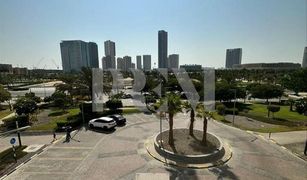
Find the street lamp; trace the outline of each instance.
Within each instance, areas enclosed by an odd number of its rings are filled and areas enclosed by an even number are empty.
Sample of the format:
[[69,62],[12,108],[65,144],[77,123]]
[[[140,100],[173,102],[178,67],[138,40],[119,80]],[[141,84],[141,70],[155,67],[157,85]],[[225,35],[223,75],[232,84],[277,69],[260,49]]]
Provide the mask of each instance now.
[[229,90],[234,91],[234,101],[233,114],[233,121],[232,122],[234,126],[235,114],[236,103],[237,95],[237,90],[235,89],[231,89]]

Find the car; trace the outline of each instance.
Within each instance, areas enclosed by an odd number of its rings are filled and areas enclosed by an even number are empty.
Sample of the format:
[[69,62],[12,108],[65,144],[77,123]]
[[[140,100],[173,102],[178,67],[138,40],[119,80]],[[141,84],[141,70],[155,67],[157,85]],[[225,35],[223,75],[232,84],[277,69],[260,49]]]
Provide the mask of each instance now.
[[124,94],[123,97],[123,99],[131,99],[132,97],[132,95],[130,94]]
[[122,125],[126,123],[126,117],[125,119],[122,115],[116,114],[112,115],[107,116],[109,117],[116,121],[117,125]]
[[96,128],[110,129],[114,128],[117,124],[115,120],[113,118],[107,117],[102,117],[98,118],[90,120],[88,124],[90,128],[93,128],[98,127]]

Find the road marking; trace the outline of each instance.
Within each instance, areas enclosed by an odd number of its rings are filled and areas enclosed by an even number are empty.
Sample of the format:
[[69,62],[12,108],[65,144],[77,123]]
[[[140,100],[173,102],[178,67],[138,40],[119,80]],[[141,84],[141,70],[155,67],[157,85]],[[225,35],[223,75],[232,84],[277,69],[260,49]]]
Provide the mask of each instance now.
[[75,146],[69,147],[54,147],[53,145],[52,149],[82,149],[91,150],[94,148],[92,147],[79,147]]
[[53,157],[42,157],[38,159],[43,160],[70,160],[79,161],[85,159],[83,158],[73,158],[59,157],[51,158]]

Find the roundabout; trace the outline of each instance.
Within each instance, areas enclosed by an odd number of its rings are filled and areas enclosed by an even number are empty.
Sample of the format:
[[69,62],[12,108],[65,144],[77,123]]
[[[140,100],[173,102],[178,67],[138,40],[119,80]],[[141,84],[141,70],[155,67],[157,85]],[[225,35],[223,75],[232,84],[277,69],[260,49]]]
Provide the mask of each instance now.
[[167,164],[181,167],[196,168],[207,168],[221,165],[225,163],[232,157],[232,153],[229,145],[222,141],[218,137],[211,133],[207,133],[207,141],[206,145],[201,141],[202,131],[196,130],[193,131],[193,136],[189,135],[189,129],[173,129],[174,139],[174,145],[170,146],[168,142],[168,134],[170,132],[166,130],[153,136],[149,138],[145,141],[145,147],[148,153],[154,158],[159,161]]

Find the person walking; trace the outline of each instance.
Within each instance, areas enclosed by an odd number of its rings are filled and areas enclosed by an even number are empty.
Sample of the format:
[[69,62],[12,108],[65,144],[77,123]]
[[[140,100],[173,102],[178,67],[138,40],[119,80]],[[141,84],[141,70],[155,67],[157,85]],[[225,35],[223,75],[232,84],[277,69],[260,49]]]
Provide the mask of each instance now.
[[53,141],[56,141],[57,140],[56,135],[55,129],[53,132]]
[[307,139],[305,143],[304,153],[307,157]]

